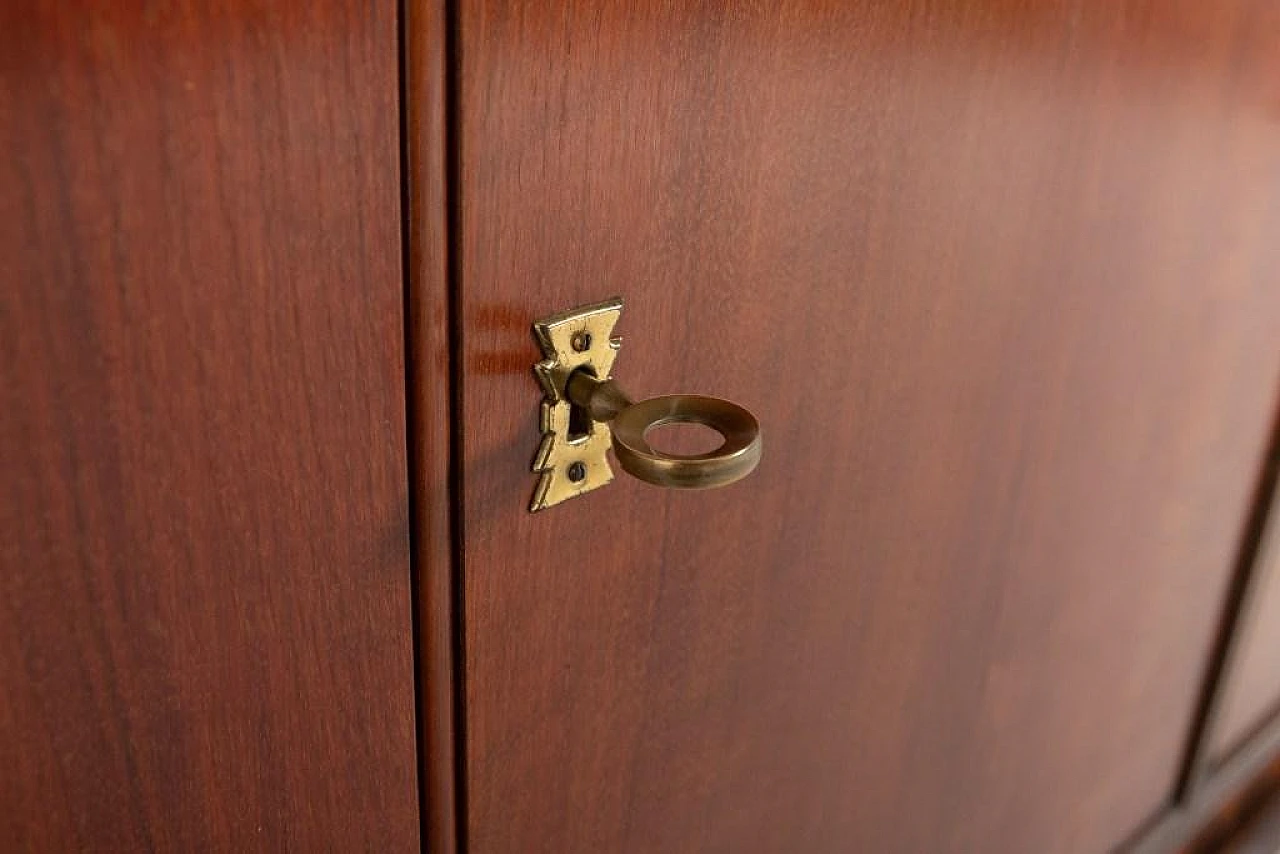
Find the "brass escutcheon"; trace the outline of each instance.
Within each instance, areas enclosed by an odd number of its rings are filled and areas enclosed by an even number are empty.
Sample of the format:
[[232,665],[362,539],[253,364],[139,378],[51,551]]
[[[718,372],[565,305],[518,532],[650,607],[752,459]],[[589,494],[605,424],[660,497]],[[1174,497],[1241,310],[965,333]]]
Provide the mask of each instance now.
[[[533,513],[604,485],[613,479],[606,452],[611,446],[623,470],[654,485],[680,489],[706,489],[728,485],[749,475],[760,462],[762,447],[760,425],[753,414],[739,405],[720,398],[683,394],[661,396],[634,403],[609,376],[621,342],[611,334],[623,306],[620,297],[551,316],[534,324],[534,332],[545,358],[533,367],[544,391],[541,421],[543,436],[532,467],[540,476],[530,508]],[[717,431],[724,440],[717,449],[704,454],[684,455],[656,451],[647,440],[648,431],[667,423],[698,423]]]

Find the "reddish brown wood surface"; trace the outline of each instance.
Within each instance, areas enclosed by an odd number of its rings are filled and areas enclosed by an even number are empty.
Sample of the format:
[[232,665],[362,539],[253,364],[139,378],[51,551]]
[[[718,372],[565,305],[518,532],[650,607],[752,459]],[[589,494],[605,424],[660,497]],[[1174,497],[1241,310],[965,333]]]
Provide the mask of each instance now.
[[7,851],[409,851],[418,850],[400,265],[395,4],[321,0],[315,3],[108,4],[77,2],[6,4],[0,15],[0,438],[0,847]]
[[[1280,381],[1280,278],[1279,14],[1253,2],[844,2],[652,4],[465,2],[460,3],[460,281],[463,311],[466,830],[472,851],[1103,851],[1161,809],[1174,785]],[[617,375],[634,393],[715,392],[753,407],[765,427],[765,460],[751,480],[717,492],[678,494],[627,480],[538,515],[526,514],[539,411],[528,325],[536,317],[617,293],[626,298]]]
[[1218,759],[1241,744],[1255,729],[1280,712],[1280,506],[1273,512],[1250,586],[1248,597],[1242,610],[1218,711],[1213,723],[1210,759]]

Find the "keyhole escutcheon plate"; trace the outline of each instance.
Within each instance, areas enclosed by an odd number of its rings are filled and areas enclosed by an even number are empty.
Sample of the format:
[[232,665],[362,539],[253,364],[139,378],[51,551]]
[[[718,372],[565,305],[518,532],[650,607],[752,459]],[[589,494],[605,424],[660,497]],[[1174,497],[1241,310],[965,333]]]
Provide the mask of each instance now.
[[569,377],[577,369],[587,369],[599,380],[608,380],[622,339],[611,336],[622,309],[622,299],[616,297],[539,320],[532,327],[544,359],[533,366],[544,394],[541,410],[541,440],[532,467],[539,477],[530,508],[536,512],[605,485],[614,478],[606,453],[612,445],[612,433],[608,423],[575,414],[566,391]]

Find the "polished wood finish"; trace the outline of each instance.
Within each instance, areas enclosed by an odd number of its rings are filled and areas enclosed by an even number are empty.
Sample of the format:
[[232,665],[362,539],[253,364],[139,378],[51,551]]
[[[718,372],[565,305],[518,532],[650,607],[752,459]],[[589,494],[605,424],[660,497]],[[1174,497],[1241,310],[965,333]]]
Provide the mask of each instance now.
[[[459,166],[464,552],[466,831],[472,851],[1103,851],[1160,811],[1173,790],[1280,383],[1276,118],[1280,12],[1261,3],[1000,1],[626,4],[460,2]],[[757,411],[765,433],[765,459],[751,479],[717,492],[682,494],[620,479],[605,489],[535,516],[526,512],[538,433],[531,320],[617,293],[625,297],[617,377],[637,395],[689,391],[723,395]]]
[[1237,746],[1270,717],[1280,713],[1280,505],[1273,512],[1266,544],[1260,554],[1249,596],[1235,633],[1234,648],[1212,733],[1211,756],[1217,760]]
[[0,9],[0,413],[0,847],[7,851],[418,851],[404,398],[395,4],[332,0],[268,5],[234,1],[202,4],[15,3]]
[[406,183],[408,209],[406,213],[409,279],[407,307],[410,468],[413,486],[414,556],[417,586],[422,797],[424,840],[430,854],[450,854],[457,850],[458,796],[456,784],[456,683],[453,670],[456,652],[453,488],[451,469],[454,458],[454,391],[450,379],[454,366],[453,316],[450,310],[450,221],[448,124],[450,81],[447,20],[444,0],[423,0],[404,4],[404,63]]

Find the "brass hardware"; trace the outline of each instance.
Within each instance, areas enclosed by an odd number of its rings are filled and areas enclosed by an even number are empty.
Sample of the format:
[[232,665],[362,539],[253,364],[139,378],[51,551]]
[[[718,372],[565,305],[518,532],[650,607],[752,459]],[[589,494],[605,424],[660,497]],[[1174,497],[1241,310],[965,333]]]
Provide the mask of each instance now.
[[605,454],[613,441],[608,426],[589,418],[574,419],[573,407],[565,393],[570,374],[581,367],[593,370],[597,376],[608,378],[621,341],[610,336],[622,308],[622,299],[617,298],[549,317],[534,324],[534,333],[546,359],[533,366],[544,391],[541,413],[542,440],[533,463],[533,470],[541,474],[530,508],[536,511],[607,484],[614,477]]
[[[610,336],[623,306],[620,297],[549,317],[534,324],[534,332],[546,358],[533,367],[544,389],[541,420],[543,435],[532,469],[541,475],[530,507],[535,512],[597,488],[613,480],[606,452],[611,445],[623,469],[637,478],[659,486],[686,489],[704,489],[727,485],[748,475],[760,461],[762,447],[759,424],[749,411],[729,401],[697,395],[666,395],[634,403],[609,375],[621,341]],[[655,451],[645,437],[652,428],[677,422],[701,423],[725,437],[719,449],[704,454],[680,455]]]

